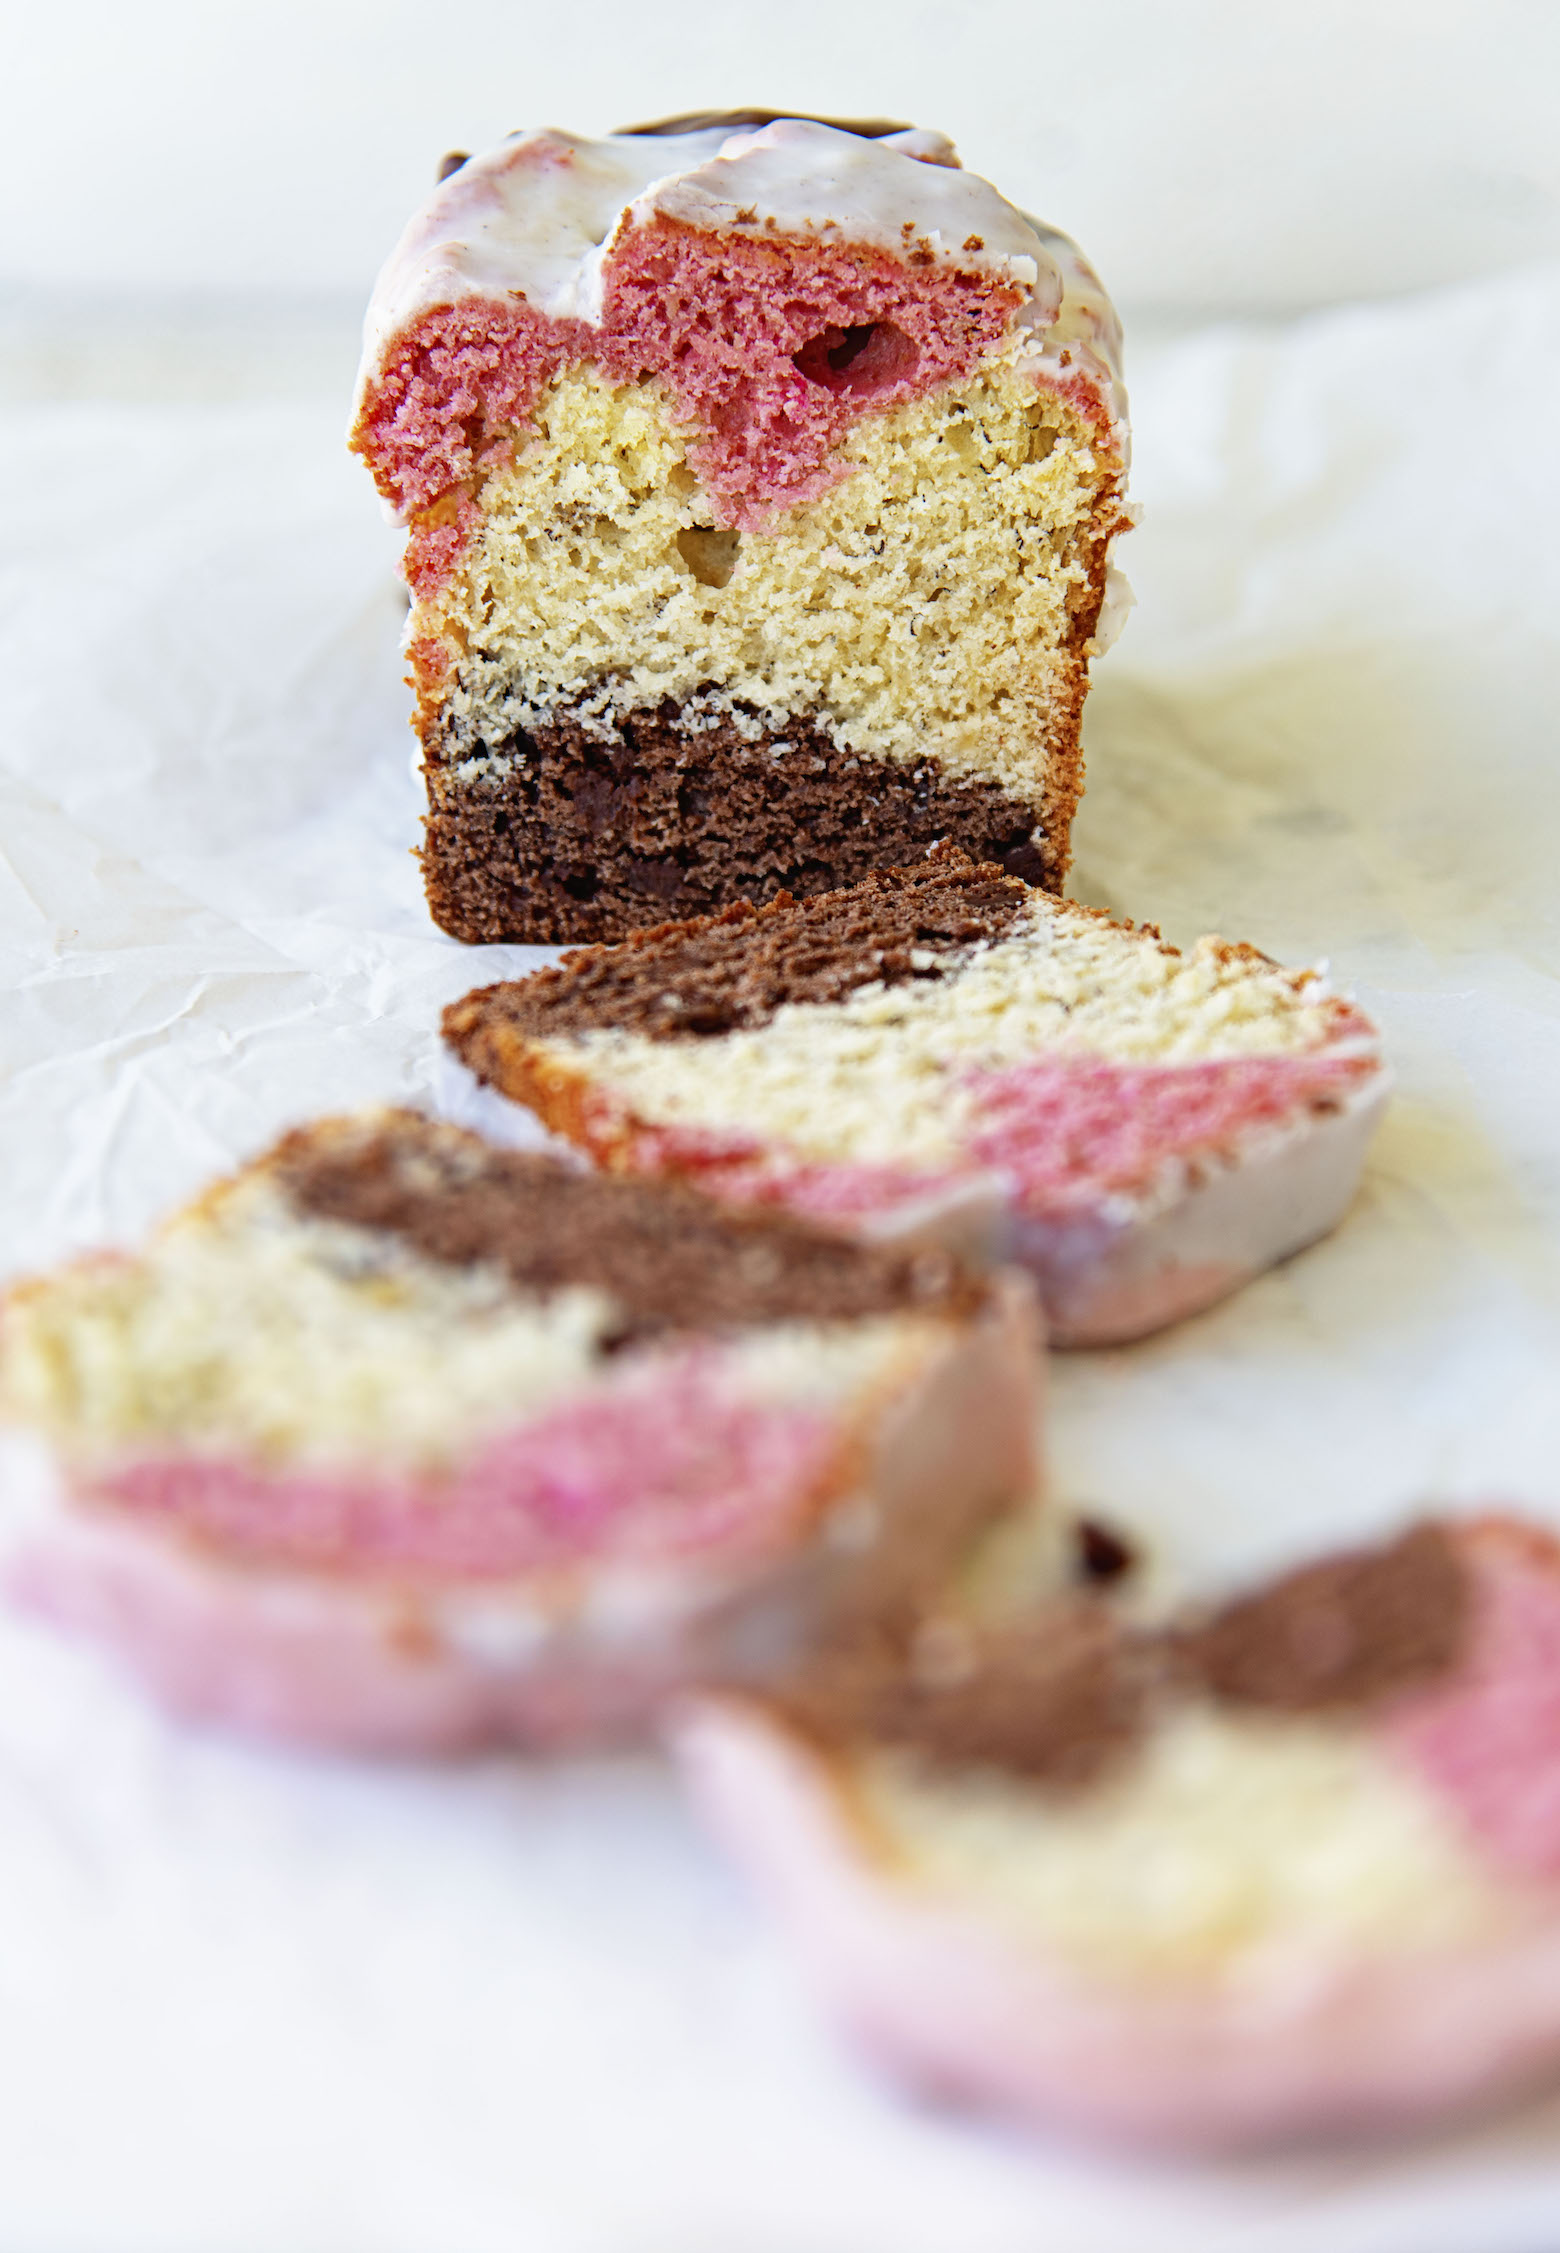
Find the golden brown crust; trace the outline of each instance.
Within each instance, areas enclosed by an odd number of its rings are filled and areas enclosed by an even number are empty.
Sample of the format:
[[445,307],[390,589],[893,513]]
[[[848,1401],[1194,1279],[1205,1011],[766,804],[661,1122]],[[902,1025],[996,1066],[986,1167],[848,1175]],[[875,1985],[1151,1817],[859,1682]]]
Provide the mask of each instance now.
[[[1059,841],[1054,861],[1055,883],[1047,887],[1059,891],[1072,862],[1071,827],[1086,782],[1081,719],[1090,681],[1090,648],[1098,629],[1107,589],[1110,548],[1115,537],[1131,528],[1121,489],[1122,472],[1119,463],[1115,477],[1101,490],[1093,506],[1091,527],[1084,545],[1088,570],[1085,593],[1075,608],[1068,645],[1068,679],[1056,703],[1056,716],[1047,739],[1047,769],[1041,824],[1048,838]],[[1108,446],[1112,440],[1107,421],[1096,415],[1096,435]]]
[[489,1019],[480,1008],[491,989],[481,989],[444,1010],[444,1036],[476,1078],[532,1112],[549,1131],[574,1146],[589,1151],[594,1161],[610,1170],[627,1170],[627,1153],[633,1130],[627,1121],[612,1124],[586,1070],[567,1065],[501,1019]]

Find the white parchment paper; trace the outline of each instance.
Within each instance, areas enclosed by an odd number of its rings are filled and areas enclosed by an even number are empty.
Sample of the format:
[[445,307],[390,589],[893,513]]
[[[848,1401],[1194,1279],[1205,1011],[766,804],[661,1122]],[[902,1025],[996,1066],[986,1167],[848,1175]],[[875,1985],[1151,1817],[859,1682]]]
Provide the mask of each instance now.
[[[1117,2252],[1542,2253],[1560,2242],[1560,2101],[1411,2146],[1172,2170],[1029,2145],[914,2108],[866,2078],[834,2044],[738,1885],[705,1849],[652,1761],[397,1771],[260,1753],[167,1725],[85,1653],[0,1621],[0,2253],[1113,2253]],[[1326,955],[1385,1025],[1401,1086],[1357,1209],[1337,1237],[1171,1337],[1058,1368],[1056,1487],[1138,1529],[1164,1585],[1213,1586],[1431,1503],[1513,1502],[1560,1519],[1560,426],[1560,273],[1536,273],[1267,333],[1207,332],[1162,349],[1133,372],[1143,524],[1129,546],[1141,606],[1094,689],[1076,888],[1185,939],[1214,926],[1294,961]],[[302,406],[19,410],[2,432],[0,1257],[9,1272],[142,1226],[300,1114],[375,1097],[464,1102],[433,1033],[444,1000],[538,958],[536,949],[461,950],[432,931],[421,906],[392,542],[328,400]]]

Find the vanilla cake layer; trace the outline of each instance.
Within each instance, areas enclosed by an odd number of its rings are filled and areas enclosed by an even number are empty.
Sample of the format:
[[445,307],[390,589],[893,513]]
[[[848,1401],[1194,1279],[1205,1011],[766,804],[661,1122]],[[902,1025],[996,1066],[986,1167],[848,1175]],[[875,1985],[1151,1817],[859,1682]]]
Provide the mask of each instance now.
[[858,2037],[900,2075],[1035,2124],[1167,2145],[1213,2145],[1406,2122],[1519,2085],[1560,2061],[1560,1774],[1552,1717],[1560,1694],[1560,1564],[1552,1541],[1508,1520],[1423,1526],[1381,1551],[1325,1559],[1243,1599],[1217,1618],[1135,1633],[1089,1598],[985,1638],[944,1621],[897,1659],[817,1671],[778,1696],[706,1699],[683,1718],[679,1740],[694,1788],[807,1950]]
[[371,312],[353,441],[408,524],[409,638],[429,794],[425,873],[435,918],[464,939],[609,938],[664,914],[834,887],[949,836],[1034,882],[1060,887],[1081,772],[1077,738],[1090,654],[1101,637],[1110,543],[1123,525],[1124,425],[1114,315],[1076,250],[963,172],[941,136],[782,122],[587,141],[558,134],[519,135],[445,181],[384,271]]
[[[1020,1293],[968,1283],[951,1264],[852,1258],[836,1241],[788,1225],[733,1226],[702,1200],[580,1174],[404,1113],[375,1113],[305,1128],[168,1224],[141,1255],[92,1258],[11,1292],[0,1325],[0,1409],[9,1428],[7,1586],[25,1601],[108,1642],[178,1707],[317,1742],[424,1750],[505,1737],[544,1742],[642,1729],[656,1698],[704,1664],[723,1638],[850,1603],[894,1601],[1028,1486],[1034,1412],[1032,1322]],[[981,1457],[967,1474],[947,1450],[975,1443]]]
[[945,845],[911,869],[880,873],[839,894],[665,927],[471,996],[446,1012],[446,1038],[471,1069],[617,1170],[682,1177],[733,1205],[782,1207],[876,1241],[941,1239],[1034,1269],[1058,1343],[1094,1343],[1138,1335],[1207,1304],[1331,1227],[1351,1197],[1386,1086],[1373,1027],[1316,972],[1288,972],[1250,949],[1207,938],[1183,954],[1144,929],[1050,897]]

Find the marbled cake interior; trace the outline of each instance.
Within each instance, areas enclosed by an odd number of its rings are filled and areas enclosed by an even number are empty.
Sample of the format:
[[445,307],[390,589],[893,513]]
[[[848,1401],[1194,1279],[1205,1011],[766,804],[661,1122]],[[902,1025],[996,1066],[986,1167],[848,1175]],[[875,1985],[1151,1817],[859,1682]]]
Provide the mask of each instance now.
[[1183,954],[1157,936],[1028,889],[946,851],[920,867],[873,879],[857,892],[648,936],[613,953],[584,953],[527,981],[486,990],[447,1013],[447,1036],[478,1072],[525,1099],[528,1085],[575,1080],[589,1095],[551,1118],[599,1148],[736,1187],[766,1162],[896,1176],[920,1193],[929,1182],[1000,1168],[1037,1210],[1144,1189],[1170,1160],[1229,1150],[1243,1137],[1343,1099],[1377,1068],[1372,1029],[1314,974],[1288,972],[1250,950],[1207,938]]
[[1087,1598],[997,1633],[959,1635],[949,1626],[897,1680],[883,1659],[842,1654],[778,1699],[779,1713],[837,1759],[865,1838],[896,1878],[976,1912],[1087,1976],[1122,1985],[1216,1979],[1277,1945],[1421,1956],[1521,1928],[1560,1879],[1560,1740],[1539,1724],[1560,1701],[1560,1568],[1553,1544],[1505,1520],[1420,1525],[1386,1547],[1319,1559],[1203,1618],[1151,1632],[1118,1625],[1107,1601]]
[[580,1175],[401,1113],[312,1128],[175,1220],[140,1257],[90,1260],[15,1292],[5,1308],[4,1404],[9,1417],[53,1434],[92,1492],[239,1554],[318,1566],[502,1574],[591,1549],[677,1548],[724,1536],[774,1538],[805,1512],[858,1403],[909,1378],[947,1312],[976,1302],[952,1272],[886,1261],[779,1226],[735,1227],[704,1201]]

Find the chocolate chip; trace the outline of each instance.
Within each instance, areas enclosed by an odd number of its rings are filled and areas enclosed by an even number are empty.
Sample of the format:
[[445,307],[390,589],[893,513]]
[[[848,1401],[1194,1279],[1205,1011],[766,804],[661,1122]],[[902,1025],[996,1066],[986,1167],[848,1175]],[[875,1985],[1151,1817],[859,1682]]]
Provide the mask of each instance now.
[[1137,1551],[1128,1540],[1096,1519],[1086,1517],[1078,1520],[1074,1529],[1076,1545],[1076,1568],[1079,1579],[1097,1585],[1113,1583],[1131,1572],[1137,1561]]

